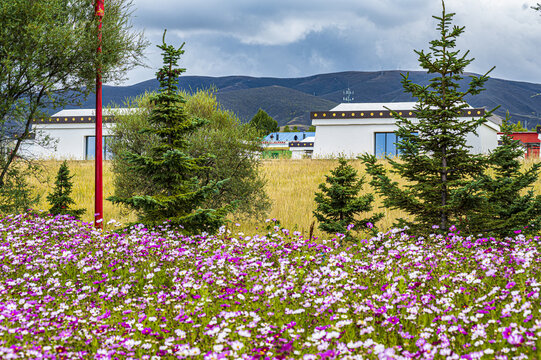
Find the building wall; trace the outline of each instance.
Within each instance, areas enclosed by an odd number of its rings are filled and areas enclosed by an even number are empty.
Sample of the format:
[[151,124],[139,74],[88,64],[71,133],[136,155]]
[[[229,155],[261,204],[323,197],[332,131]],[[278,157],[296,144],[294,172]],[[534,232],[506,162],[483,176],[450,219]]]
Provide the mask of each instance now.
[[[312,124],[316,126],[316,131],[313,158],[321,158],[334,157],[341,155],[352,158],[364,153],[374,154],[375,148],[375,133],[380,132],[393,132],[397,130],[394,119],[384,118],[380,119],[313,119]],[[497,134],[498,128],[495,124],[482,125],[478,131],[478,135],[472,134],[467,135],[467,144],[472,146],[472,153],[485,153],[496,148],[498,144]]]
[[379,124],[367,124],[365,125],[355,124],[331,125],[329,126],[313,122],[316,127],[316,133],[313,157],[316,158],[335,157],[339,155],[351,158],[363,153],[374,153],[375,143],[375,132],[395,132],[397,128],[394,121],[390,120],[385,123]]
[[[85,138],[88,136],[95,136],[95,124],[91,123],[73,124],[61,124],[42,124],[34,125],[33,130],[36,134],[37,143],[46,136],[56,141],[56,149],[46,148],[34,143],[25,146],[24,152],[37,159],[77,160],[85,160]],[[103,136],[107,136],[111,134],[110,129],[111,123],[104,123],[102,129]]]

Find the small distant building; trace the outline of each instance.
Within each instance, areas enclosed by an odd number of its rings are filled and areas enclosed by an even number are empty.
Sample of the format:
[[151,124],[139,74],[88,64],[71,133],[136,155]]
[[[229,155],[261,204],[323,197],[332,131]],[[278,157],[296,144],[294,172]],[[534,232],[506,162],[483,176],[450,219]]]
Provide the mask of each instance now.
[[[313,154],[314,158],[336,157],[340,155],[348,157],[354,157],[363,153],[370,153],[379,157],[399,155],[396,146],[397,138],[395,132],[398,128],[395,119],[387,108],[396,111],[402,116],[415,119],[415,102],[398,102],[394,103],[343,103],[328,111],[311,112],[312,125],[316,126]],[[477,129],[477,135],[472,133],[467,136],[467,144],[471,146],[472,153],[486,153],[498,147],[498,139],[497,134],[500,129],[501,118],[492,115],[488,121]],[[485,113],[484,109],[467,108],[463,110],[462,118],[482,117]]]
[[262,140],[262,145],[264,149],[262,155],[263,158],[272,158],[289,157],[293,154],[290,149],[290,142],[296,142],[305,140],[307,138],[315,136],[315,132],[274,132],[269,134]]
[[[510,135],[515,140],[519,140],[524,149],[525,154],[525,158],[532,159],[536,159],[540,158],[540,149],[541,141],[539,138],[540,134],[536,132],[515,132]],[[498,133],[499,137],[503,136],[503,133]]]
[[289,150],[291,153],[291,159],[298,159],[311,158],[313,154],[315,136],[310,136],[301,141],[295,141],[289,142]]
[[[25,152],[36,158],[44,159],[71,160],[93,160],[95,157],[95,109],[73,109],[71,110],[63,110],[47,118],[37,119],[32,123],[32,131],[38,143],[40,139],[48,138],[57,143],[55,148],[45,148],[34,143],[25,147]],[[102,141],[103,145],[103,160],[110,160],[112,155],[109,148],[111,136],[111,125],[114,121],[114,115],[125,114],[136,110],[137,109],[119,108],[111,110],[103,109]]]

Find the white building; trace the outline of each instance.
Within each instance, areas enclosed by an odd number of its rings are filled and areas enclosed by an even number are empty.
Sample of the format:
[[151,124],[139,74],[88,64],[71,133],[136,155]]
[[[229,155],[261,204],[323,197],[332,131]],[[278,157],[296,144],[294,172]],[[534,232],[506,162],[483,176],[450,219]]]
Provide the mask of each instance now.
[[[363,153],[369,153],[378,156],[391,155],[397,155],[395,130],[397,130],[396,120],[387,108],[397,112],[402,116],[410,118],[415,118],[414,106],[417,104],[413,102],[398,102],[394,103],[343,103],[328,111],[311,112],[312,125],[316,126],[313,154],[314,158],[334,157],[341,155],[348,157],[354,157]],[[471,151],[475,153],[485,153],[496,148],[498,144],[497,134],[500,130],[501,120],[498,116],[493,116],[477,130],[477,135],[470,133],[467,138],[467,144],[472,147]],[[463,118],[479,117],[485,115],[485,109],[480,109],[469,108],[464,110]]]
[[[34,143],[24,148],[24,151],[36,158],[42,159],[75,160],[92,160],[95,156],[95,109],[75,109],[73,110],[63,110],[53,115],[49,118],[37,119],[32,123],[32,130],[35,134],[37,144],[46,137],[57,143],[55,148],[48,147],[46,148]],[[103,124],[102,128],[104,160],[110,159],[111,154],[108,148],[108,141],[111,135],[111,124],[113,120],[113,115],[126,114],[137,109],[118,108],[113,110],[103,109]]]
[[291,159],[295,159],[312,158],[313,154],[315,136],[311,136],[299,141],[295,141],[289,142],[289,151],[291,151]]

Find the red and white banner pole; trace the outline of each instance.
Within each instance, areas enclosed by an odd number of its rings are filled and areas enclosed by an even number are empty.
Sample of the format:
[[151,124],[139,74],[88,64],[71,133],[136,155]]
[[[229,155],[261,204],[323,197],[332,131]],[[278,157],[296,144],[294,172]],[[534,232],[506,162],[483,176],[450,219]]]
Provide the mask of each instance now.
[[[102,87],[101,70],[98,66],[96,76],[96,112],[95,117],[96,121],[95,126],[95,217],[94,224],[96,228],[103,229],[103,190],[102,147]],[[98,20],[98,42],[97,53],[100,54],[102,50],[101,46],[102,36],[102,21],[104,14],[104,0],[96,0],[95,9],[95,14]]]

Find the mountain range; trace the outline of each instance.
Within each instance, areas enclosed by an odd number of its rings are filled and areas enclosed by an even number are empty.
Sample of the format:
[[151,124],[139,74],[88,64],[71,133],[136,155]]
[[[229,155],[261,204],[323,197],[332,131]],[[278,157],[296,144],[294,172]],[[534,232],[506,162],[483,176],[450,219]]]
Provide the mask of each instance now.
[[[392,102],[415,101],[410,95],[404,92],[401,82],[404,71],[388,71],[366,72],[351,71],[346,72],[322,74],[298,78],[283,78],[236,76],[217,77],[195,76],[181,76],[179,82],[179,87],[187,91],[214,88],[218,102],[225,109],[231,110],[244,122],[249,121],[261,107],[281,125],[310,125],[309,112],[314,111],[327,111],[343,101],[344,91],[348,89],[354,91],[352,102]],[[490,78],[485,85],[486,90],[475,96],[469,96],[465,99],[471,106],[491,109],[500,106],[494,113],[503,117],[508,110],[514,123],[519,121],[528,128],[532,128],[541,123],[541,95],[541,84]],[[150,80],[128,86],[103,86],[103,106],[114,104],[121,106],[127,98],[132,98],[147,91],[157,90],[159,85],[157,80]],[[410,70],[408,77],[414,82],[425,86],[429,83],[431,76],[424,72]],[[90,96],[79,107],[90,108],[95,106],[94,96]],[[462,89],[466,89],[469,81],[469,76],[476,76],[468,73],[460,83]]]

